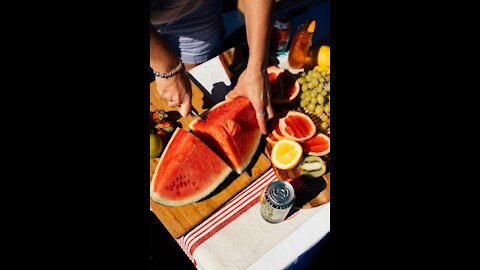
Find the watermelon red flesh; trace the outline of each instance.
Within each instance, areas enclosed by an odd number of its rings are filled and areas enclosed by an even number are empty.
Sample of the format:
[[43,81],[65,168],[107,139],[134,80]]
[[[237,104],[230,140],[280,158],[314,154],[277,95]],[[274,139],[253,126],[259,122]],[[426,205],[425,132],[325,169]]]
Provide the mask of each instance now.
[[179,128],[177,128],[162,154],[155,170],[150,187],[150,196],[156,202],[164,205],[177,207],[189,204],[197,201],[205,197],[218,187],[231,172],[231,168],[201,141],[191,133]]
[[[195,135],[211,149],[214,149],[216,154],[225,162],[232,168],[242,168],[243,165],[237,152],[230,136],[221,125],[212,124],[197,120],[194,120],[199,122],[193,124],[194,126],[194,131]],[[229,158],[230,155],[234,158]]]
[[261,137],[261,133],[257,121],[255,111],[249,100],[248,102],[244,107],[237,111],[235,115],[233,115],[231,120],[227,120],[223,123],[224,127],[230,135],[241,160],[243,163],[244,170],[247,168],[258,148]]
[[[234,148],[219,149],[218,145],[229,145],[229,143],[208,144],[215,152],[219,153],[223,151],[227,153],[227,157],[231,160],[231,164],[242,164],[242,166],[235,166],[231,167],[240,174],[244,171],[251,161],[260,143],[261,133],[258,127],[255,111],[249,100],[244,97],[239,97],[233,100],[222,101],[210,109],[205,117],[204,122],[209,125],[222,127],[230,137]],[[211,134],[211,137],[218,141],[222,141],[226,139],[218,132],[216,128],[211,128],[209,131],[203,130]],[[189,125],[196,135],[196,127],[201,121],[195,121]]]

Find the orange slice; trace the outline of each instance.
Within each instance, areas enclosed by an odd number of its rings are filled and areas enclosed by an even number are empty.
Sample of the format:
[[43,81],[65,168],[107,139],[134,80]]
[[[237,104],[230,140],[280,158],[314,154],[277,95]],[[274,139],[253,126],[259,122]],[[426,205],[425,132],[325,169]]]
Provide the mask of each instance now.
[[297,166],[300,162],[303,155],[303,151],[301,146],[298,142],[287,139],[279,140],[273,147],[271,155],[271,160],[274,166],[275,166],[279,169],[288,170],[286,169],[291,169]]

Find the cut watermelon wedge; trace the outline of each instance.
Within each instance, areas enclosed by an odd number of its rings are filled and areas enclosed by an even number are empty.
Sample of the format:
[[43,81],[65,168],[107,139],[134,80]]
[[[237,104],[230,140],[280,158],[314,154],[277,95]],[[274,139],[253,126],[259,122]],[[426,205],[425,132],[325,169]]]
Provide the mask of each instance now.
[[180,128],[177,128],[163,152],[157,165],[150,186],[150,196],[157,203],[168,206],[177,207],[196,202],[205,197],[215,190],[226,178],[231,173],[232,169],[224,162],[204,143],[192,134]]
[[189,126],[191,130],[213,150],[221,155],[222,159],[234,169],[239,175],[247,168],[258,148],[260,141],[261,135],[256,118],[255,111],[252,105],[248,99],[244,97],[239,97],[232,100],[222,101],[213,107],[203,116],[204,121],[195,120],[191,122]]

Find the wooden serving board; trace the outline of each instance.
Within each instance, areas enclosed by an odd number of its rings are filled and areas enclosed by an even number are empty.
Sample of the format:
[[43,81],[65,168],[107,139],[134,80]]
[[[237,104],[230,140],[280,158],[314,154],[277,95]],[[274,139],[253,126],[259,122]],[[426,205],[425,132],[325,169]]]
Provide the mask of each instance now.
[[[258,177],[271,167],[270,161],[263,153],[262,143],[246,171],[239,175],[233,171],[219,187],[208,196],[198,202],[179,207],[171,207],[162,205],[157,203],[150,198],[150,207],[155,214],[173,237],[177,239],[192,229],[197,225],[210,216],[213,212],[224,204],[250,184]],[[192,87],[192,105],[200,114],[212,106],[204,96],[203,91],[198,88],[194,83],[191,83]],[[155,82],[150,83],[150,111],[157,109],[162,109],[170,113],[175,113],[157,93]],[[190,115],[177,120],[182,124],[182,129],[189,130],[188,124],[194,119]],[[150,182],[159,159],[159,158],[150,160]]]

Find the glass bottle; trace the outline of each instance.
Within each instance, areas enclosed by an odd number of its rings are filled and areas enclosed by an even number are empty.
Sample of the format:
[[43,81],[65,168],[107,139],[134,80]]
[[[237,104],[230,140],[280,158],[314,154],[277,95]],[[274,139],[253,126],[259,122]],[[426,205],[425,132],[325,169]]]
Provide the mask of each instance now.
[[290,14],[287,12],[282,12],[275,15],[270,43],[270,50],[272,53],[279,54],[285,51],[287,47],[290,37],[292,19]]
[[300,25],[295,35],[291,45],[288,57],[288,63],[291,68],[296,69],[302,68],[305,63],[310,47],[315,26],[315,20],[307,20],[307,24]]

